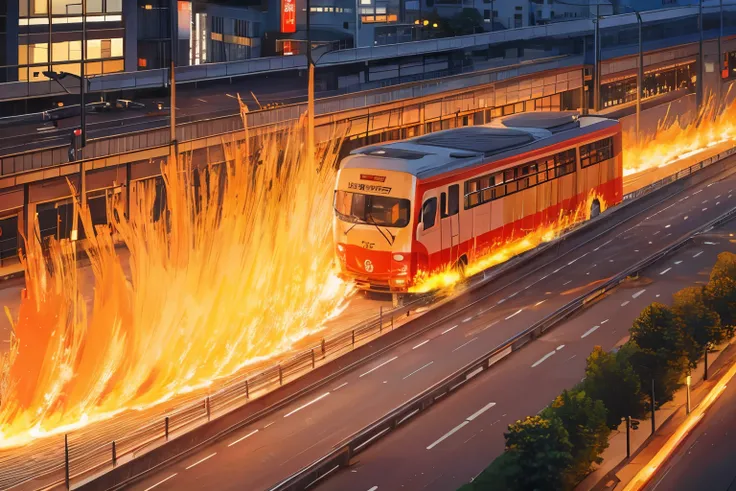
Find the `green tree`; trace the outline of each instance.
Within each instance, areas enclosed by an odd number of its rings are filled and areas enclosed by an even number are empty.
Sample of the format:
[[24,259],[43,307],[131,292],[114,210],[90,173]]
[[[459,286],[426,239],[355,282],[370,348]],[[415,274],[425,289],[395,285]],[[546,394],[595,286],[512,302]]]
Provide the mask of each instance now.
[[611,430],[617,428],[625,416],[642,417],[646,411],[641,393],[641,384],[638,376],[631,364],[629,359],[632,350],[630,346],[624,346],[615,353],[606,352],[600,346],[596,346],[587,359],[586,376],[581,385],[582,389],[593,399],[602,401],[607,410],[606,423]]
[[508,458],[506,469],[506,482],[512,485],[510,489],[542,491],[557,491],[563,487],[565,472],[573,460],[571,454],[572,446],[569,440],[568,434],[558,418],[548,419],[538,416],[533,416],[517,422],[509,426],[508,431],[505,435]]
[[682,289],[673,295],[673,303],[672,310],[675,315],[678,327],[683,332],[686,351],[690,367],[694,369],[702,356],[704,350],[709,343],[719,343],[725,338],[725,332],[722,327],[719,315],[710,308],[708,298],[704,287],[697,286]]
[[608,438],[610,431],[606,423],[606,408],[602,401],[593,399],[580,389],[575,389],[571,391],[565,390],[553,401],[552,405],[542,412],[542,416],[550,420],[559,419],[568,434],[569,441],[572,446],[571,454],[573,459],[566,473],[566,487],[571,489],[589,473],[593,464],[602,462],[601,454],[608,446]]
[[462,11],[456,14],[448,20],[447,25],[449,31],[455,36],[471,34],[479,32],[483,32],[483,28],[484,20],[479,11],[474,8],[463,8]]
[[719,256],[711,272],[709,281],[706,290],[707,298],[711,307],[719,316],[727,337],[732,337],[736,326],[736,255],[729,252],[722,252]]
[[654,378],[658,405],[668,402],[680,384],[681,379],[688,366],[688,361],[683,332],[677,328],[674,314],[666,305],[654,303],[644,309],[640,315],[634,322],[630,331],[630,342],[633,346],[630,358],[632,365],[639,376],[642,388],[647,392]]

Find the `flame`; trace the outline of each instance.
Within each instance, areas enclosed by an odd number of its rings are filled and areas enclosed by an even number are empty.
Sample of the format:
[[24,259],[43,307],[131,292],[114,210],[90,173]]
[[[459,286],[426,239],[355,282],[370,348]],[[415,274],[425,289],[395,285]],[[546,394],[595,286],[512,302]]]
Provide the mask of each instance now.
[[607,204],[601,195],[592,190],[584,202],[571,212],[561,212],[555,220],[547,225],[543,225],[521,237],[513,237],[505,242],[492,245],[487,251],[475,254],[466,267],[464,273],[458,270],[454,265],[450,265],[439,271],[433,273],[419,272],[415,278],[414,285],[408,290],[412,293],[424,293],[436,290],[451,289],[466,276],[472,276],[504,262],[515,256],[532,249],[544,243],[552,241],[574,225],[590,217],[593,200],[598,199],[602,212],[607,208]]
[[647,138],[637,141],[637,135],[633,132],[625,133],[623,140],[624,153],[623,158],[624,176],[629,176],[655,169],[673,167],[671,174],[708,157],[708,152],[717,150],[719,146],[727,144],[731,147],[736,140],[736,100],[719,112],[718,104],[712,96],[696,116],[688,121],[666,116],[659,121],[656,132]]
[[[154,187],[147,183],[137,186],[127,214],[124,204],[114,198],[107,204],[112,226],[97,227],[95,236],[89,210],[77,210],[89,241],[87,252],[94,276],[94,294],[89,312],[79,288],[75,242],[52,240],[45,254],[36,234],[26,239],[26,288],[15,323],[10,352],[0,360],[0,447],[18,446],[45,435],[65,432],[125,411],[149,407],[234,373],[245,366],[285,352],[297,340],[320,329],[324,322],[342,308],[353,286],[337,280],[332,257],[330,200],[334,183],[339,138],[319,153],[317,167],[305,156],[303,128],[286,128],[282,134],[262,136],[256,145],[229,148],[233,162],[196,170],[183,159],[162,168],[167,200],[162,220],[154,221]],[[115,252],[113,230],[130,249],[130,280]]]

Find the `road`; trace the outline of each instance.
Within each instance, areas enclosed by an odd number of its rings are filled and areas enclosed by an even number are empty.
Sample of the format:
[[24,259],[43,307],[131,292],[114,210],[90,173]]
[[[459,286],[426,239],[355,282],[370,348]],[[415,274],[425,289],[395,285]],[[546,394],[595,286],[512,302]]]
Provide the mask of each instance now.
[[736,414],[733,409],[736,405],[736,384],[728,384],[720,398],[708,410],[702,420],[680,445],[678,449],[653,477],[646,489],[650,491],[658,490],[665,491],[687,491],[699,489],[711,491],[736,491],[736,467],[733,460],[736,455]]
[[[334,445],[474,359],[562,306],[573,298],[736,205],[732,192],[736,184],[736,176],[721,181],[701,185],[658,205],[641,216],[510,285],[499,287],[495,282],[466,296],[468,309],[456,312],[410,342],[399,345],[364,366],[359,367],[268,417],[248,426],[139,482],[131,489],[192,489],[211,485],[220,489],[265,489],[327,453]],[[488,409],[490,415],[509,419],[510,409],[500,411],[512,398],[520,401],[514,410],[519,416],[538,411],[562,388],[577,380],[550,368],[562,363],[575,353],[569,364],[581,367],[590,345],[577,354],[572,343],[567,347],[556,338],[565,329],[553,331],[547,339],[514,356],[531,366],[538,359],[542,368],[530,373],[515,372],[501,378],[495,369],[487,376],[500,384],[497,392],[483,392],[483,404],[459,404],[466,417],[494,402],[500,407]],[[434,455],[425,451],[408,459],[401,452],[393,454],[395,474],[383,468],[389,464],[386,459],[367,473],[351,472],[347,479],[360,474],[389,482],[387,489],[400,489],[397,473],[412,470],[412,475],[427,475],[448,456],[428,462]],[[414,437],[389,437],[395,447],[412,442],[423,449],[463,420],[448,416],[441,425],[431,424]],[[642,286],[627,303],[621,302],[608,315],[609,320],[616,311],[637,313],[651,298],[645,294],[650,288]],[[486,453],[452,482],[459,483],[473,475],[490,461]],[[336,480],[333,489],[367,489],[378,483]],[[423,416],[401,432],[409,431],[428,419]],[[383,452],[366,454],[380,458],[389,452],[382,441]],[[625,333],[627,325],[615,326],[621,338]],[[677,270],[664,272],[672,277],[687,266],[678,266]],[[543,374],[551,378],[544,384],[536,384]],[[445,404],[456,406],[454,396]],[[497,428],[502,428],[508,421],[503,419]],[[592,320],[583,331],[592,329]],[[482,443],[491,450],[493,443]],[[446,407],[440,403],[433,411]]]

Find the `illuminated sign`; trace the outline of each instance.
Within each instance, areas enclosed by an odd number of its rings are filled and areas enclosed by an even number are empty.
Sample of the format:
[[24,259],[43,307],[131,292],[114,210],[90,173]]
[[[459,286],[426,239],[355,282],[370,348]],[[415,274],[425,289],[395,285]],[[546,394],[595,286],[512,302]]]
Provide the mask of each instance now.
[[296,0],[281,0],[281,33],[292,33],[296,32],[296,6],[295,4]]
[[360,174],[360,179],[363,180],[378,182],[385,182],[386,177],[384,176],[370,175],[364,174]]
[[391,191],[392,187],[381,186],[358,183],[348,182],[348,188],[352,190],[363,191],[371,193],[388,195]]

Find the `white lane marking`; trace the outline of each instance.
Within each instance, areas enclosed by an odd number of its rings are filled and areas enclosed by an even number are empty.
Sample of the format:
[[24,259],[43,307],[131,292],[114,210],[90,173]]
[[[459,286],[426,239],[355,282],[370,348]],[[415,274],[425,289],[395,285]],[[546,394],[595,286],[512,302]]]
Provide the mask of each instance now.
[[683,261],[681,260],[677,261],[675,261],[674,264],[677,265],[681,264]]
[[696,258],[701,255],[704,251],[701,251],[697,253],[692,257],[695,258]]
[[430,362],[421,367],[402,378],[404,379],[401,380],[405,380],[414,374],[427,367],[433,364],[433,361],[430,361]]
[[430,450],[436,446],[443,441],[451,436],[469,423],[470,422],[466,420],[457,426],[441,437],[433,443],[426,447],[427,450]]
[[720,201],[717,201],[716,204],[717,207],[720,203]]
[[448,332],[449,332],[458,327],[458,325],[455,325],[451,327],[443,331],[442,331],[441,335],[443,335]]
[[259,431],[257,428],[256,430],[252,431],[244,436],[236,440],[229,444],[228,443],[228,447],[231,447],[236,444],[249,437],[253,435]]
[[657,231],[653,233],[653,236],[659,235],[658,234],[662,231]]
[[702,189],[699,190],[693,193],[693,196],[698,194],[704,190]]
[[632,293],[632,298],[635,299],[639,297],[641,295],[647,290],[645,289],[643,289],[639,291],[633,294]]
[[519,309],[514,313],[505,318],[505,320],[508,320],[512,318],[517,315],[523,311],[523,309]]
[[474,413],[465,420],[468,421],[472,421],[481,415],[488,410],[496,405],[496,403],[495,402],[491,402],[479,410]]
[[538,301],[538,302],[534,304],[534,307],[538,306],[545,302],[546,300],[547,299],[542,299],[544,300]]
[[709,241],[704,242],[705,245],[716,245],[717,243]]
[[709,201],[707,200],[708,199],[704,200],[701,204],[705,204]]
[[659,273],[661,275],[663,275],[670,271],[673,268],[669,267]]
[[708,208],[706,206],[704,209],[703,207],[701,211],[703,212],[707,211]]
[[309,406],[330,395],[330,392],[327,392],[309,402],[293,410],[285,415],[284,418],[288,417],[293,414]]
[[470,321],[471,319],[472,321],[472,317],[467,317],[469,318],[466,318],[461,322],[465,323]]
[[581,335],[581,339],[586,337],[596,331],[596,330],[601,326],[597,325],[595,326],[594,326],[590,329]]
[[534,368],[542,363],[550,357],[554,355],[557,352],[555,351],[551,351],[545,355],[533,364],[531,367]]
[[596,248],[595,247],[594,252],[598,251],[601,248],[613,241],[613,239],[610,239],[610,240],[602,244]]
[[215,452],[205,457],[198,461],[185,468],[185,470],[188,470],[211,458],[215,456],[218,453],[216,452]]
[[367,491],[376,491],[378,488],[378,486],[374,486],[372,487]]
[[570,280],[565,283],[563,283],[563,286],[565,286],[573,281],[571,280]]
[[366,375],[367,375],[380,368],[393,361],[398,358],[398,356],[394,356],[394,357],[388,360],[373,368],[359,376],[359,378],[361,378]]
[[509,298],[509,299],[514,297],[519,293],[518,291],[508,296],[507,298]]
[[684,220],[686,220],[690,217],[686,216],[685,215]]
[[151,486],[145,490],[143,491],[149,491],[169,480],[173,478],[179,474],[177,473],[175,473]]
[[624,302],[621,305],[621,307],[624,307],[630,303],[628,300]]
[[500,300],[496,303],[498,304],[502,304],[501,303],[505,302],[506,299],[505,298]]
[[262,428],[263,429],[265,430],[267,428],[274,424],[277,421],[271,421],[273,422],[269,423]]
[[477,337],[476,337],[459,346],[452,351],[454,352],[458,350],[476,340],[477,340]]
[[556,349],[557,351],[562,350],[565,346],[564,344],[559,346]]
[[431,340],[428,339],[418,344],[412,348],[413,350],[418,348],[426,344]]
[[601,320],[601,325],[602,325],[608,322],[609,320],[610,319],[606,319],[602,321]]
[[334,392],[348,385],[348,382],[344,382],[344,383],[332,389],[333,393]]
[[716,200],[720,198],[722,195],[720,194],[716,196],[715,197]]
[[669,228],[672,226],[669,224],[665,226],[665,229]]

